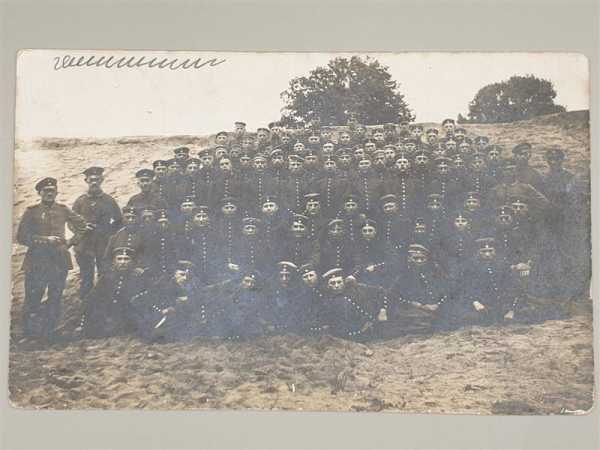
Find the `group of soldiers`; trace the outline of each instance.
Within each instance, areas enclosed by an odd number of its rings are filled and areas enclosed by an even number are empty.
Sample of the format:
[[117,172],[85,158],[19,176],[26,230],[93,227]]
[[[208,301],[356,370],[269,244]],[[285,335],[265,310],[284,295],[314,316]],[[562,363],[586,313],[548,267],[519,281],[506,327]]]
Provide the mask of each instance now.
[[[121,209],[116,200],[102,190],[104,167],[89,167],[82,173],[89,189],[70,207],[56,202],[58,181],[47,177],[35,184],[41,201],[26,210],[17,229],[17,242],[28,247],[23,266],[26,275],[23,321],[25,336],[49,338],[56,332],[67,274],[72,267],[71,246],[80,272],[81,320],[77,331],[90,338],[133,332],[146,339],[180,339],[201,336],[235,339],[275,333],[324,333],[355,339],[377,336],[381,329],[402,334],[408,319],[425,313],[438,328],[513,320],[531,295],[578,295],[585,284],[576,275],[571,284],[556,282],[580,266],[571,244],[586,227],[576,221],[587,213],[574,176],[563,168],[566,153],[555,147],[544,152],[549,171],[544,175],[528,165],[533,147],[525,141],[508,150],[491,143],[487,136],[471,136],[449,118],[438,129],[404,122],[371,128],[351,122],[348,127],[326,128],[315,122],[288,130],[276,122],[249,134],[243,122],[236,122],[234,132],[218,132],[212,145],[193,152],[188,146],[175,148],[171,157],[135,172],[139,190]],[[65,239],[65,225],[74,235]]]

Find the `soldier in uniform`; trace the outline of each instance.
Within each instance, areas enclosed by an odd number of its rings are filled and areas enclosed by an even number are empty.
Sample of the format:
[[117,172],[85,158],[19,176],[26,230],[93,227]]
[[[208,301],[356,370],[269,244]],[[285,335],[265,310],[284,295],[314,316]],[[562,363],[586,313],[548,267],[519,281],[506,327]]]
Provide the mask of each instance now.
[[317,192],[310,192],[304,195],[305,205],[304,215],[308,218],[308,229],[309,239],[313,241],[317,241],[321,235],[322,229],[327,219],[322,212],[320,198],[320,194]]
[[456,122],[452,119],[448,118],[442,122],[442,127],[445,131],[446,137],[450,137],[454,135],[455,123]]
[[415,209],[418,211],[423,209],[425,205],[427,195],[430,191],[431,180],[432,176],[430,166],[430,158],[426,152],[422,150],[418,150],[415,154],[414,159],[413,177],[415,184]]
[[322,212],[326,218],[334,217],[337,212],[337,208],[341,201],[344,194],[350,189],[350,182],[348,178],[341,175],[337,169],[337,162],[333,159],[325,159],[323,171],[321,178],[316,183],[316,188],[320,195]]
[[192,157],[187,159],[183,176],[180,177],[181,183],[177,183],[179,192],[177,192],[175,196],[177,200],[181,201],[185,197],[191,196],[194,200],[194,203],[198,201],[199,186],[198,179],[198,175],[201,162],[199,158]]
[[178,237],[176,233],[177,224],[172,224],[167,211],[163,209],[155,211],[142,211],[142,214],[146,213],[150,216],[153,212],[153,220],[146,225],[141,226],[140,231],[143,241],[143,253],[139,259],[142,267],[147,275],[148,279],[156,280],[172,272],[177,261],[178,242],[177,241]]
[[[270,247],[282,242],[287,232],[287,228],[289,221],[289,216],[288,212],[281,209],[279,205],[279,200],[276,194],[267,194],[264,198],[261,206],[259,219],[263,225],[263,230],[262,237],[265,244]],[[278,260],[280,258],[273,256]]]
[[133,249],[125,247],[118,247],[113,250],[111,267],[101,275],[96,285],[86,294],[84,314],[77,331],[82,331],[86,337],[95,338],[108,337],[132,331],[135,320],[131,302],[133,298],[144,290],[145,279],[135,268],[134,260],[135,254]]
[[143,241],[141,233],[139,229],[138,217],[138,213],[136,209],[129,206],[122,207],[122,227],[109,238],[103,257],[104,267],[110,267],[113,261],[113,253],[116,248],[124,247],[133,249],[134,261],[135,267],[140,267],[140,262],[138,258],[143,254]]
[[192,218],[193,228],[190,235],[189,247],[179,254],[179,259],[189,258],[193,266],[194,279],[201,285],[207,285],[217,281],[220,273],[226,269],[226,265],[218,246],[218,240],[217,231],[211,218],[210,207],[203,205],[197,205],[192,212]]
[[217,222],[217,228],[220,232],[219,241],[219,247],[223,253],[224,259],[230,271],[237,272],[240,268],[233,263],[234,255],[234,251],[237,245],[237,240],[239,239],[238,232],[241,228],[241,214],[237,205],[237,199],[230,197],[226,197],[221,200],[220,205],[219,216]]
[[304,175],[303,164],[304,160],[300,156],[294,155],[290,155],[289,160],[289,175],[283,189],[282,195],[284,196],[282,204],[285,207],[291,212],[299,212],[302,210],[303,202],[303,197],[306,191],[307,185]]
[[473,139],[473,143],[475,144],[477,152],[484,153],[486,148],[488,147],[489,142],[489,138],[486,136],[478,136]]
[[306,216],[299,214],[294,214],[291,218],[287,238],[284,242],[282,254],[276,254],[279,260],[287,260],[299,266],[309,263],[315,264],[319,264],[319,242],[311,238],[309,234],[309,223],[310,219]]
[[235,172],[232,162],[229,158],[221,158],[218,163],[215,176],[211,177],[212,183],[209,189],[210,189],[209,202],[204,205],[214,207],[220,198],[231,197],[240,198],[243,192],[243,188],[248,185],[243,185],[239,177]]
[[383,132],[385,144],[396,144],[398,141],[398,137],[396,133],[396,129],[395,124],[391,123],[386,123],[383,127]]
[[104,169],[100,167],[90,167],[83,172],[88,189],[87,193],[83,194],[77,198],[73,205],[72,211],[82,216],[91,228],[75,245],[75,257],[80,269],[80,278],[81,278],[79,295],[82,300],[93,285],[96,273],[101,274],[104,269],[104,254],[111,235],[122,227],[122,217],[120,208],[114,198],[103,192],[101,185],[104,179],[103,175]]
[[[351,272],[356,265],[356,248],[355,243],[348,238],[347,225],[343,219],[338,218],[330,221],[324,231],[324,235],[321,239],[320,248],[320,272],[323,273],[331,269],[337,267],[341,268],[346,272]],[[355,220],[358,221],[358,215]]]
[[137,184],[140,189],[140,193],[133,195],[126,204],[139,210],[146,207],[150,207],[154,209],[167,209],[168,205],[166,201],[157,194],[153,189],[154,172],[149,169],[141,169],[136,172]]
[[363,201],[364,205],[364,211],[368,216],[372,216],[375,214],[377,207],[377,199],[381,196],[383,182],[376,174],[372,166],[371,160],[366,156],[358,162],[358,170],[351,182],[357,191],[357,193]]
[[351,275],[360,281],[370,285],[387,286],[390,273],[388,263],[392,261],[386,261],[389,250],[385,241],[379,234],[376,220],[366,218],[363,222],[360,229],[360,238],[357,242],[358,247],[356,261],[356,265]]
[[198,173],[197,177],[198,191],[196,197],[196,201],[200,204],[207,205],[214,208],[216,202],[219,197],[216,196],[213,191],[213,186],[216,178],[215,175],[215,166],[214,157],[210,149],[206,148],[198,151],[198,157],[201,162],[201,167]]
[[174,215],[173,226],[173,230],[175,237],[175,241],[176,253],[180,259],[189,260],[191,257],[190,253],[193,232],[194,228],[193,214],[196,207],[195,197],[191,196],[186,196],[181,203],[180,207],[176,215]]
[[254,217],[246,217],[242,219],[241,236],[237,240],[232,261],[233,265],[239,269],[242,273],[247,273],[258,270],[268,278],[273,268],[270,250],[272,243],[266,243],[262,236],[262,224],[260,220]]
[[452,175],[452,159],[445,157],[439,157],[434,160],[435,166],[435,174],[430,184],[430,192],[439,194],[442,198],[443,213],[447,214],[447,212],[455,209],[458,195],[459,197],[460,187],[455,181]]
[[358,239],[360,223],[366,216],[363,212],[360,203],[360,198],[358,194],[354,192],[348,192],[344,197],[342,207],[335,216],[344,220],[345,233],[345,237],[352,243]]
[[522,183],[530,185],[538,191],[542,190],[544,186],[542,175],[536,170],[529,166],[529,161],[531,157],[531,144],[524,142],[515,146],[512,151],[514,161],[516,165],[515,171],[517,180]]
[[487,169],[487,173],[496,183],[500,181],[502,168],[502,156],[503,148],[498,145],[492,145],[486,147],[485,151],[486,165]]
[[379,321],[387,320],[384,297],[381,289],[354,282],[347,281],[344,277],[344,271],[340,268],[333,268],[322,275],[327,287],[325,295],[325,300],[322,304],[322,308],[317,318],[317,327],[330,334],[348,339],[364,340],[373,335],[374,328]]
[[457,127],[454,131],[454,138],[456,141],[459,146],[465,139],[467,134],[465,128],[461,127]]
[[153,169],[155,176],[152,189],[154,193],[167,202],[167,183],[169,178],[167,174],[168,172],[168,162],[165,160],[154,160],[153,163]]
[[[72,244],[65,239],[65,225],[69,226],[74,235],[72,242],[76,242],[87,232],[93,230],[93,226],[87,225],[85,219],[63,204],[55,202],[58,191],[56,179],[48,177],[39,181],[35,186],[41,202],[27,208],[22,217],[18,227],[16,239],[19,244],[28,247],[22,266],[25,276],[25,297],[23,307],[23,325],[25,337],[50,337],[56,328],[60,317],[62,295],[68,271],[73,268],[68,248]],[[47,290],[47,299],[42,298]]]
[[241,121],[238,121],[234,122],[234,130],[232,140],[238,143],[241,143],[242,139],[245,137],[246,133],[246,123],[245,123]]
[[174,158],[178,160],[181,164],[182,167],[185,166],[186,161],[189,157],[190,149],[187,147],[183,146],[181,147],[176,148],[173,150],[174,156]]
[[228,133],[225,131],[219,131],[215,136],[215,144],[219,146],[227,146],[228,144]]

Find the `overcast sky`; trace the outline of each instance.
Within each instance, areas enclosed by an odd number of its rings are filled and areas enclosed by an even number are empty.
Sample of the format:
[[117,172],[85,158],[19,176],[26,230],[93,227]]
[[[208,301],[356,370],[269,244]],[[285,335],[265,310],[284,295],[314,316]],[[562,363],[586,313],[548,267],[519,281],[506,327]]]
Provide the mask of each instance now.
[[[278,118],[283,105],[280,95],[292,77],[308,74],[315,67],[325,65],[333,56],[349,56],[345,54],[291,53],[241,53],[145,52],[36,50],[21,53],[18,63],[17,102],[17,139],[25,140],[43,136],[68,137],[185,134],[201,134],[232,129],[234,120],[244,120],[252,130]],[[369,54],[388,66],[393,78],[400,83],[400,90],[419,122],[439,122],[447,117],[455,118],[459,112],[466,116],[469,102],[480,88],[487,84],[508,79],[512,75],[532,74],[552,81],[558,94],[555,101],[570,110],[589,109],[589,87],[587,59],[577,54],[524,53],[422,53],[378,54]],[[144,67],[134,68],[77,67],[55,70],[55,58],[65,56],[132,56],[186,58],[216,58],[227,60],[214,67],[175,70]]]

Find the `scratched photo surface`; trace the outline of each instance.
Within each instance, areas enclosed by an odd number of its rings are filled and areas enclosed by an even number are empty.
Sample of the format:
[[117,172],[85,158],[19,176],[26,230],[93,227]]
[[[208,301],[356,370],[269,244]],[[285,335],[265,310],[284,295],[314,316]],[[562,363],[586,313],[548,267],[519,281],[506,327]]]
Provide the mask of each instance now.
[[9,388],[12,407],[28,409],[235,409],[486,414],[585,414],[593,407],[592,301],[590,297],[590,150],[588,61],[583,55],[554,53],[241,53],[26,50],[18,55]]

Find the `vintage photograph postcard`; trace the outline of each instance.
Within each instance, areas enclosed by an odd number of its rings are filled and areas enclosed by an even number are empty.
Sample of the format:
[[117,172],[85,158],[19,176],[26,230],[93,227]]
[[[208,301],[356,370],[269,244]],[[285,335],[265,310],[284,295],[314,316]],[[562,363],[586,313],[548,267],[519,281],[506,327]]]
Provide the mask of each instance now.
[[261,53],[50,50],[23,50],[18,54],[14,178],[12,290],[9,384],[11,405],[26,409],[272,410],[524,415],[585,414],[593,407],[594,378],[591,279],[589,68],[584,55],[561,53]]

